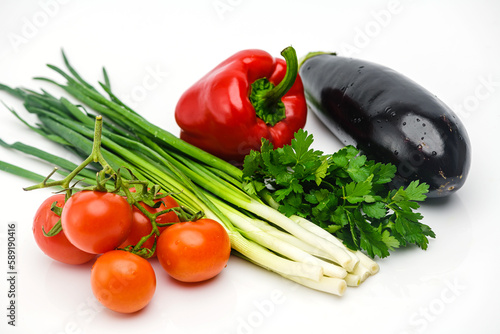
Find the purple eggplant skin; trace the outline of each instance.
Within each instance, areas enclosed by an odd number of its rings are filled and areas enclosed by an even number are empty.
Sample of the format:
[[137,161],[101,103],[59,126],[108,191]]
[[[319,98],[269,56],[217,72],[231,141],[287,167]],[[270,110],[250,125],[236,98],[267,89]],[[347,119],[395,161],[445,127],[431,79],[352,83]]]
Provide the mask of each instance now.
[[344,145],[354,145],[369,158],[379,162],[394,164],[397,168],[396,176],[390,184],[391,188],[405,187],[414,180],[427,183],[429,187],[428,198],[437,198],[449,196],[463,186],[471,166],[471,145],[466,129],[455,113],[443,102],[424,88],[405,76],[385,66],[362,60],[337,56],[333,54],[312,54],[302,62],[299,73],[303,83],[308,107]]

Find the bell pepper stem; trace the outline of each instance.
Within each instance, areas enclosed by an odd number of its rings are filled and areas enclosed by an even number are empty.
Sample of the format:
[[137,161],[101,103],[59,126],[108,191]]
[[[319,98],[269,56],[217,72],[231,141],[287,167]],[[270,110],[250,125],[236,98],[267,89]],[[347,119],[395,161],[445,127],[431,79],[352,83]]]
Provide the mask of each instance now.
[[281,54],[285,59],[287,67],[285,75],[282,81],[272,89],[267,92],[264,96],[265,104],[268,106],[279,102],[284,95],[288,92],[295,82],[298,72],[298,61],[295,49],[293,47],[289,46],[282,51]]
[[252,83],[252,90],[249,98],[256,111],[256,115],[269,125],[273,126],[282,120],[286,118],[286,112],[285,107],[281,99],[290,89],[294,84],[298,74],[298,59],[294,48],[290,46],[284,49],[281,53],[285,60],[287,65],[284,77],[279,84],[275,86],[269,82],[268,78],[261,78]]

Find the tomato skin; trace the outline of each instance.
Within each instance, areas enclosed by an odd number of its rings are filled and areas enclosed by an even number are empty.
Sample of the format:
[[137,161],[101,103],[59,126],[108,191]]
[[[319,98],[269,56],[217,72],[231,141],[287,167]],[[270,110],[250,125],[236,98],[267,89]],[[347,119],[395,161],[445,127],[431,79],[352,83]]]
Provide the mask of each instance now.
[[95,262],[91,271],[91,287],[94,295],[102,305],[114,311],[122,313],[132,313],[140,310],[147,306],[153,297],[156,289],[156,276],[153,268],[149,262],[140,256],[121,250],[112,250],[101,255]]
[[116,194],[112,193],[96,191],[81,191],[71,196],[67,201],[61,217],[62,226],[69,241],[77,247],[89,253],[100,254],[111,250],[119,246],[127,237],[130,231],[132,223],[132,208],[125,198]]
[[51,210],[52,203],[57,202],[57,207],[64,207],[65,198],[65,194],[58,194],[49,197],[41,204],[35,214],[32,229],[35,241],[40,249],[48,256],[53,259],[63,263],[75,265],[82,264],[88,262],[95,257],[95,254],[88,253],[81,250],[70,243],[63,230],[56,235],[51,237],[46,237],[43,233],[42,226],[47,234],[53,226],[57,223],[60,217]]
[[[142,237],[151,233],[152,228],[150,220],[137,208],[134,205],[133,210],[133,214],[131,230],[127,238],[119,247],[123,248],[129,245],[136,245]],[[172,197],[168,196],[157,201],[163,201],[159,208],[153,208],[141,202],[139,204],[153,214],[170,208],[179,207],[179,204]],[[176,213],[171,211],[157,217],[156,222],[159,224],[171,223],[180,221]],[[142,246],[150,249],[154,246],[155,236],[151,236]],[[162,233],[168,226],[158,227],[160,233]],[[156,250],[153,256],[156,256]]]
[[211,219],[201,219],[194,222],[186,222],[178,223],[167,228],[159,237],[157,243],[157,256],[159,261],[162,266],[170,276],[180,281],[187,282],[200,282],[214,277],[220,273],[226,266],[230,256],[231,248],[229,237],[222,225]]

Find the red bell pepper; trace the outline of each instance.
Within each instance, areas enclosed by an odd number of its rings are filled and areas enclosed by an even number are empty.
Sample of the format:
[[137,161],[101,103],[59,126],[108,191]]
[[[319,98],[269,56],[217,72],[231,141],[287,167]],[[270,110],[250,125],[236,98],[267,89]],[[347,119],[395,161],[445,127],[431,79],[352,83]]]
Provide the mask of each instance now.
[[188,89],[181,97],[176,107],[175,114],[176,121],[181,129],[180,138],[227,161],[237,164],[241,163],[250,150],[260,150],[262,137],[268,139],[275,148],[290,144],[295,132],[305,126],[307,109],[302,82],[297,72],[298,64],[296,53],[291,46],[281,52],[286,60],[274,58],[263,50],[243,50],[225,60]]

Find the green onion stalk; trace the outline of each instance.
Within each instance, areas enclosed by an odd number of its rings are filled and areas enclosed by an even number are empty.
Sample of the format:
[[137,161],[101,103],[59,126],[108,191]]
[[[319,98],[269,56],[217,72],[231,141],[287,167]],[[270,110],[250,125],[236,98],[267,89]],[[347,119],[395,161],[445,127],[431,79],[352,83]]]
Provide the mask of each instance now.
[[[28,123],[13,109],[7,107],[18,119],[40,135],[87,159],[95,149],[97,137],[102,158],[114,171],[132,171],[136,178],[159,186],[192,212],[202,211],[205,216],[216,220],[224,226],[229,235],[234,254],[302,285],[318,290],[341,296],[348,286],[357,286],[368,277],[379,271],[378,265],[363,253],[349,250],[335,237],[315,224],[301,217],[287,217],[256,195],[250,195],[244,188],[242,170],[186,142],[148,121],[124,103],[113,93],[107,71],[103,69],[104,82],[99,83],[102,93],[85,81],[71,65],[63,52],[63,59],[68,72],[52,65],[47,65],[67,81],[63,84],[48,78],[35,78],[61,88],[72,98],[80,102],[75,104],[65,97],[58,98],[44,90],[37,92],[29,89],[15,88],[0,84],[0,89],[22,100],[27,111],[37,115],[39,122],[36,126]],[[83,168],[67,160],[36,148],[19,142],[8,144],[0,139],[0,145],[23,152],[46,161],[58,167],[55,171],[61,175],[85,182],[95,177],[97,167],[90,163]],[[5,162],[0,162],[0,169],[10,173],[20,175],[36,182],[47,182],[52,175],[45,177]],[[104,124],[100,127],[96,126],[96,117],[102,117]]]

